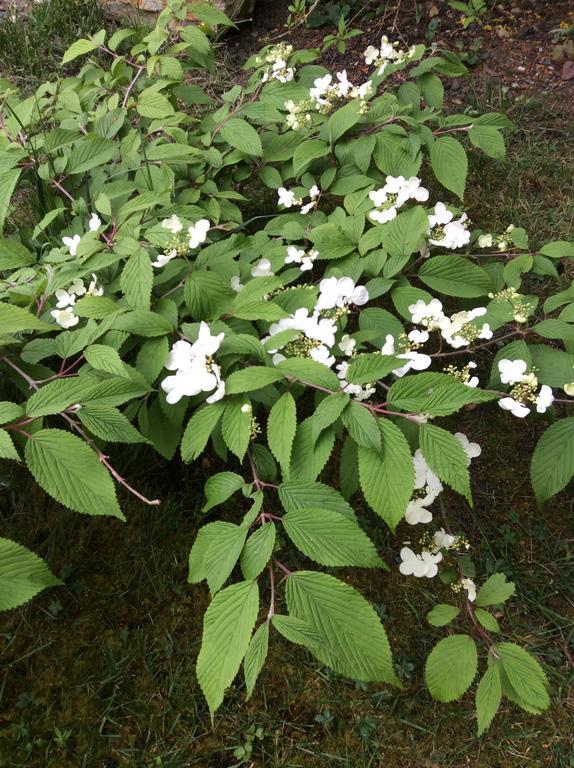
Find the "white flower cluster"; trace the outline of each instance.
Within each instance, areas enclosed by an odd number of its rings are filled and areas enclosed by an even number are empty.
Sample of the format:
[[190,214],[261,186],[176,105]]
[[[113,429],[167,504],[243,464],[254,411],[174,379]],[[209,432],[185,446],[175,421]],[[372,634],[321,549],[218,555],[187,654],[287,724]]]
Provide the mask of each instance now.
[[373,92],[372,82],[369,80],[359,86],[354,86],[348,79],[346,70],[336,73],[335,81],[330,73],[314,80],[313,87],[309,89],[309,94],[313,107],[318,111],[324,114],[330,112],[338,102],[346,98],[366,100]]
[[286,83],[292,81],[295,74],[295,70],[292,66],[288,66],[288,61],[293,52],[293,46],[289,44],[280,43],[272,47],[263,56],[256,56],[255,63],[259,65],[267,65],[262,77],[262,82],[266,82],[269,80],[276,80],[281,83]]
[[[82,238],[79,234],[76,234],[71,237],[66,236],[61,239],[64,245],[68,249],[69,253],[72,257],[75,257]],[[88,230],[92,232],[97,232],[103,223],[100,218],[96,213],[92,213],[88,223]]]
[[179,233],[183,230],[184,226],[178,216],[174,214],[169,218],[162,220],[162,227],[170,232],[174,237],[173,247],[169,248],[165,253],[159,253],[156,261],[152,262],[152,266],[159,268],[163,267],[179,255],[182,250],[182,244],[185,251],[188,247],[191,250],[198,248],[206,239],[211,225],[208,219],[201,219],[194,224],[190,225],[187,230],[187,236],[184,243],[180,243],[178,239]]
[[515,225],[510,224],[505,231],[505,235],[495,235],[487,233],[481,234],[478,239],[477,244],[479,248],[491,248],[495,246],[501,251],[506,251],[509,246],[508,238],[504,236],[510,234],[515,229]]
[[538,413],[544,413],[553,403],[554,397],[551,387],[543,384],[538,391],[538,379],[533,371],[527,373],[528,363],[520,359],[515,360],[503,359],[498,362],[501,383],[512,385],[510,396],[501,398],[498,402],[499,406],[505,410],[509,411],[518,418],[525,418],[529,413],[533,405]]
[[400,359],[406,361],[403,365],[393,370],[393,374],[400,378],[407,374],[411,369],[419,371],[425,370],[432,364],[432,358],[428,355],[417,351],[418,347],[429,339],[429,335],[427,331],[421,331],[415,329],[408,334],[405,341],[402,346],[402,351],[397,354],[395,338],[391,334],[387,334],[384,345],[381,350],[381,354],[389,356],[393,355]]
[[369,217],[372,221],[382,224],[389,222],[397,216],[397,212],[408,200],[413,199],[419,202],[425,202],[430,197],[427,189],[421,186],[421,181],[416,176],[406,179],[402,176],[395,177],[387,176],[383,187],[370,192],[369,197],[375,206],[369,213]]
[[96,274],[92,272],[92,279],[87,288],[81,278],[75,279],[67,289],[60,289],[55,292],[55,297],[57,301],[55,309],[50,312],[51,316],[55,319],[56,323],[66,330],[78,324],[79,318],[75,313],[73,308],[77,298],[85,295],[96,296],[102,296],[104,292],[103,286],[98,286]]
[[278,192],[278,205],[286,209],[296,206],[301,206],[300,211],[301,214],[305,215],[315,208],[317,206],[321,192],[317,185],[313,185],[309,190],[309,202],[303,204],[303,199],[297,198],[292,190],[288,190],[284,187],[279,187]]
[[433,214],[429,215],[429,243],[438,246],[449,249],[455,249],[463,247],[470,242],[471,233],[467,228],[468,217],[465,212],[455,221],[454,215],[442,202],[438,202],[435,206]]
[[428,304],[422,299],[408,307],[412,321],[416,325],[421,325],[428,331],[438,330],[445,341],[451,346],[456,349],[467,346],[476,339],[492,339],[493,333],[488,323],[477,324],[473,321],[484,315],[488,310],[484,307],[478,307],[471,310],[458,312],[449,317],[444,314],[442,304],[438,299],[432,299]]
[[273,356],[273,361],[276,365],[288,356],[308,357],[331,368],[337,360],[333,352],[337,328],[336,319],[345,312],[350,305],[364,305],[369,299],[368,290],[363,286],[356,286],[354,281],[349,277],[338,278],[330,277],[322,280],[319,285],[320,292],[312,313],[307,308],[301,308],[291,315],[272,324],[269,329],[269,336],[264,342],[288,330],[298,331],[294,338],[274,348],[268,344],[268,350]]
[[292,245],[287,247],[287,255],[285,259],[285,264],[298,264],[301,272],[312,270],[314,262],[319,257],[319,252],[313,249],[308,251],[303,250]]
[[223,399],[225,392],[225,384],[221,377],[221,369],[213,360],[213,356],[219,348],[224,337],[224,333],[213,336],[207,323],[201,321],[197,340],[192,344],[184,340],[174,342],[165,365],[166,370],[175,371],[175,375],[169,376],[162,381],[161,386],[166,394],[166,401],[170,404],[176,404],[183,396],[194,396],[204,392],[214,392],[207,399],[208,404]]
[[496,293],[489,293],[488,295],[493,301],[506,302],[511,305],[514,321],[520,323],[526,323],[530,314],[532,313],[536,305],[536,300],[530,297],[521,294],[513,287],[507,287]]
[[382,36],[379,49],[372,45],[368,46],[364,53],[365,61],[367,65],[374,65],[378,67],[377,75],[383,74],[387,66],[392,63],[397,64],[405,62],[414,56],[416,49],[414,45],[405,50],[399,49],[399,42],[397,41],[390,43],[387,36]]

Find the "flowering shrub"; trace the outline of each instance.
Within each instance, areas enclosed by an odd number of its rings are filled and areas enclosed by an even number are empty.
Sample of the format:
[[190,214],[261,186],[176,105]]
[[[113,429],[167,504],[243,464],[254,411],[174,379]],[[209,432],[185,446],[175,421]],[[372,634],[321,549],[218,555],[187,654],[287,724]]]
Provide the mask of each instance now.
[[[532,253],[525,230],[511,226],[499,235],[475,228],[457,203],[436,200],[418,175],[433,176],[445,190],[462,199],[468,166],[464,140],[497,159],[505,153],[501,130],[510,123],[503,115],[443,115],[441,76],[460,76],[465,70],[451,53],[426,54],[422,45],[403,50],[385,40],[365,52],[373,76],[358,85],[313,63],[317,52],[270,46],[246,64],[253,71],[245,88],[236,85],[216,102],[191,79],[196,69],[214,70],[210,41],[197,26],[184,26],[184,4],[174,1],[148,35],[127,50],[132,29],[76,41],[63,58],[89,57],[77,76],[45,84],[28,100],[6,90],[0,112],[0,223],[11,231],[0,243],[1,458],[25,463],[37,483],[58,502],[81,513],[123,517],[115,492],[118,485],[145,504],[159,504],[132,487],[106,455],[106,443],[147,444],[169,460],[178,452],[186,463],[213,449],[227,468],[206,480],[204,515],[236,498],[226,518],[202,525],[189,555],[189,583],[207,581],[213,599],[206,613],[196,673],[213,714],[242,665],[249,696],[264,664],[271,630],[304,647],[341,675],[399,686],[385,630],[374,609],[353,587],[328,572],[291,569],[279,549],[326,567],[388,568],[362,525],[360,496],[393,532],[404,518],[415,533],[396,553],[403,577],[432,579],[447,562],[454,603],[435,605],[427,620],[439,628],[457,620],[462,630],[437,642],[424,671],[432,697],[447,702],[462,696],[478,674],[478,639],[488,653],[476,697],[479,733],[487,729],[503,696],[532,713],[549,704],[545,675],[535,659],[514,643],[494,639],[501,629],[489,608],[502,605],[515,590],[501,573],[477,585],[465,568],[470,542],[435,513],[446,485],[472,503],[469,468],[482,449],[461,432],[452,433],[436,422],[471,405],[506,409],[510,418],[549,413],[554,417],[574,392],[574,291],[569,287],[545,299],[519,292],[526,273],[558,280],[561,261],[574,256],[574,245],[555,241]],[[536,447],[530,477],[540,504],[565,487],[574,471],[574,418],[556,418]],[[40,558],[14,542],[2,538],[0,609],[15,607],[57,581]],[[197,4],[193,14],[210,25],[231,23],[218,10]],[[18,189],[20,210],[10,202]],[[481,350],[496,351],[493,363]],[[242,520],[227,520],[241,508]]]

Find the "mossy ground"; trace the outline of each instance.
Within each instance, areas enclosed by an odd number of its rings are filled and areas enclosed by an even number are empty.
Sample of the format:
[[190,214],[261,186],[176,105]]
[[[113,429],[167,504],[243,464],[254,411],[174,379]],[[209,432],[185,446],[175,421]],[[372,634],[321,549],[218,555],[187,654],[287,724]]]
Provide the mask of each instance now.
[[[423,662],[441,632],[426,625],[424,615],[434,603],[451,595],[444,584],[401,578],[396,569],[398,543],[414,534],[404,523],[393,540],[367,512],[367,522],[391,568],[390,573],[350,570],[341,573],[374,603],[388,631],[404,690],[358,685],[336,677],[305,652],[274,636],[268,662],[250,702],[239,679],[212,725],[193,671],[208,597],[206,587],[186,585],[186,556],[201,519],[202,487],[215,462],[182,470],[177,461],[161,465],[145,456],[122,457],[130,481],[164,499],[160,508],[144,508],[123,497],[128,522],[80,517],[55,506],[21,473],[0,475],[0,520],[2,534],[33,548],[65,579],[66,587],[48,591],[31,604],[0,619],[0,767],[5,768],[188,768],[230,768],[237,765],[289,768],[521,768],[528,766],[574,767],[574,579],[572,499],[566,492],[539,511],[533,501],[528,478],[529,457],[543,424],[518,422],[492,406],[465,413],[459,428],[483,446],[483,456],[473,464],[474,510],[454,495],[445,497],[450,525],[468,535],[479,579],[501,568],[517,583],[517,594],[501,618],[505,638],[519,642],[539,656],[552,682],[552,707],[538,718],[505,704],[486,737],[476,739],[472,693],[453,705],[433,703],[422,681]],[[528,228],[535,245],[547,239],[571,239],[574,229],[572,174],[574,135],[559,106],[543,97],[510,102],[498,92],[481,89],[480,104],[509,111],[518,127],[510,134],[508,160],[502,164],[472,156],[467,203],[474,222],[495,232],[512,223]],[[229,504],[224,512],[232,520],[240,511]],[[294,552],[284,558],[297,568]]]

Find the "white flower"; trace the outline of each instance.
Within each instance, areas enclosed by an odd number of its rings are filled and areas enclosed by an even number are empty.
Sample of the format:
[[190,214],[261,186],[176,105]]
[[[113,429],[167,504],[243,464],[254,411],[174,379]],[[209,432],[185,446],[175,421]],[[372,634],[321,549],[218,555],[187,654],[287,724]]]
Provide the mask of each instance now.
[[246,403],[241,406],[241,412],[245,414],[250,413],[252,413],[252,406],[250,403]]
[[437,564],[442,561],[442,553],[434,554],[424,550],[419,556],[407,547],[403,547],[400,552],[401,559],[402,561],[399,568],[400,572],[404,575],[413,575],[416,577],[423,577],[432,578],[437,574],[438,570]]
[[387,223],[397,217],[397,210],[395,207],[391,207],[380,210],[376,209],[369,211],[369,218],[377,223],[382,224]]
[[456,541],[456,537],[452,535],[447,533],[444,528],[440,528],[439,530],[435,532],[433,538],[435,546],[437,550],[444,549],[450,549],[454,545]]
[[324,345],[319,345],[318,347],[312,348],[309,352],[309,356],[314,360],[328,367],[332,367],[332,365],[336,362],[336,358],[330,354],[330,351],[328,347]]
[[201,321],[197,340],[192,346],[192,351],[194,355],[198,355],[211,356],[217,352],[225,335],[223,332],[215,336],[212,335],[208,324],[203,321]]
[[425,331],[416,330],[416,329],[409,332],[408,337],[409,341],[415,344],[422,344],[429,340],[429,332]]
[[488,248],[492,247],[493,243],[493,238],[492,234],[481,234],[478,239],[478,248]]
[[379,56],[379,50],[372,45],[369,45],[365,51],[364,54],[366,64],[369,65],[373,64],[377,60]]
[[201,219],[197,222],[188,228],[189,240],[189,248],[192,249],[196,248],[206,240],[208,232],[211,226],[209,221],[205,219]]
[[77,325],[79,321],[79,317],[73,313],[73,309],[70,307],[65,309],[55,309],[50,312],[51,315],[62,328],[67,329]]
[[254,277],[272,276],[274,274],[271,268],[271,263],[267,258],[263,258],[256,264],[251,268],[251,275]]
[[417,449],[413,457],[413,465],[415,474],[414,487],[416,489],[425,488],[427,495],[434,495],[433,501],[443,489],[442,483],[429,467],[420,449]]
[[90,231],[96,231],[101,227],[102,222],[99,216],[94,211],[91,215],[88,225]]
[[461,583],[462,587],[467,591],[467,597],[470,602],[475,602],[477,594],[476,584],[472,579],[468,578],[462,578]]
[[351,277],[344,277],[339,279],[335,277],[330,277],[322,280],[319,285],[320,293],[316,306],[317,310],[331,309],[335,307],[342,307],[352,304],[360,306],[366,303],[369,299],[368,290],[363,286],[356,286]]
[[230,280],[230,285],[232,289],[236,292],[239,292],[243,287],[243,285],[240,280],[240,276],[238,275],[233,275]]
[[285,259],[285,264],[294,263],[301,264],[303,259],[305,255],[305,251],[303,249],[299,249],[295,246],[292,245],[287,248],[287,255]]
[[317,185],[313,185],[309,190],[309,195],[313,201],[314,200],[320,195],[320,190],[318,186]]
[[432,363],[432,358],[428,355],[419,353],[415,351],[410,351],[397,355],[397,358],[408,361],[402,366],[393,370],[393,374],[398,377],[402,377],[412,369],[419,371],[426,370]]
[[395,351],[395,342],[394,338],[391,334],[387,334],[385,338],[385,343],[381,350],[381,354],[388,356],[394,355]]
[[444,203],[439,202],[435,205],[434,214],[429,214],[429,227],[431,229],[438,225],[441,226],[448,224],[453,218],[453,213],[448,209]]
[[176,371],[175,375],[166,377],[161,384],[162,388],[166,393],[166,401],[171,404],[177,403],[183,396],[193,396],[205,392],[212,392],[207,402],[214,402],[222,398],[225,393],[225,386],[222,380],[220,367],[211,360],[211,356],[217,351],[224,337],[224,333],[213,336],[206,322],[201,322],[197,341],[192,344],[184,340],[179,340],[172,346],[165,366],[167,370]]
[[415,304],[409,305],[408,309],[411,314],[411,319],[414,324],[421,324],[430,330],[442,329],[450,327],[450,320],[444,314],[442,304],[438,299],[432,299],[428,304],[420,298]]
[[346,69],[341,72],[336,73],[337,80],[339,81],[336,86],[338,95],[341,97],[346,97],[351,89],[352,85],[349,81],[347,76]]
[[515,360],[503,359],[498,362],[498,366],[501,382],[505,384],[511,384],[511,385],[522,382],[524,379],[528,366],[527,362],[519,359]]
[[554,400],[554,396],[551,387],[547,385],[542,385],[538,394],[535,401],[536,405],[536,409],[538,413],[544,413],[552,404]]
[[77,234],[72,237],[63,237],[62,240],[63,244],[67,247],[71,256],[75,257],[77,252],[78,247],[80,243],[81,239],[80,235]]
[[405,514],[405,519],[408,524],[415,525],[420,523],[425,524],[431,522],[433,518],[432,514],[425,505],[425,498],[415,498],[408,503]]
[[331,74],[327,74],[322,77],[314,80],[313,87],[309,91],[309,95],[311,99],[321,105],[327,103],[329,102],[323,98],[328,90],[332,80]]
[[89,295],[97,297],[104,295],[104,290],[103,286],[98,286],[97,281],[97,277],[95,273],[92,273],[92,279],[90,283],[86,292]]
[[285,208],[289,208],[293,206],[295,202],[295,197],[294,192],[283,187],[278,188],[278,205],[282,206]]
[[311,200],[310,202],[302,206],[300,210],[300,213],[304,215],[308,214],[312,209],[314,209],[316,204],[315,201]]
[[75,303],[76,296],[72,293],[63,289],[59,289],[55,291],[55,296],[57,300],[56,306],[58,309],[62,309],[71,306]]
[[352,338],[346,333],[341,339],[338,345],[340,350],[347,356],[351,356],[356,345],[356,340]]
[[161,226],[165,229],[169,231],[174,235],[178,233],[183,229],[183,225],[179,218],[174,214],[169,218],[167,218],[162,221]]
[[471,459],[475,458],[481,455],[482,450],[479,444],[469,441],[466,435],[460,432],[458,432],[453,435],[458,441],[461,445],[467,457],[467,462],[470,466]]
[[152,262],[152,266],[158,268],[162,268],[172,260],[177,257],[177,249],[173,249],[168,252],[164,254],[158,254],[156,261]]
[[499,406],[505,410],[509,411],[515,416],[519,418],[524,418],[530,413],[530,409],[521,403],[515,400],[511,397],[503,397],[498,402]]

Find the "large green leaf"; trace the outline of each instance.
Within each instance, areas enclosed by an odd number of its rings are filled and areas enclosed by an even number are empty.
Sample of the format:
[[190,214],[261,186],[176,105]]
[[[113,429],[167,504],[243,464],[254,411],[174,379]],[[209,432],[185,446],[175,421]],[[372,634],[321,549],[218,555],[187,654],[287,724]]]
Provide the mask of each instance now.
[[387,396],[388,401],[391,406],[406,411],[425,413],[434,416],[447,416],[459,410],[464,406],[473,403],[481,403],[490,401],[500,396],[495,392],[489,392],[476,388],[466,386],[461,382],[449,375],[433,372],[424,372],[414,376],[405,377],[395,382],[391,387]]
[[470,686],[476,675],[477,669],[477,653],[475,641],[467,634],[455,634],[440,640],[432,650],[427,660],[425,668],[425,680],[433,698],[443,703],[453,701],[461,697]]
[[464,257],[452,254],[432,257],[424,262],[418,273],[420,280],[435,291],[450,296],[468,298],[487,296],[493,289],[492,282],[487,272]]
[[257,616],[259,601],[259,595],[257,583],[253,581],[244,581],[226,588],[217,594],[206,611],[204,618],[202,643],[197,662],[197,677],[212,715],[222,703],[225,691],[234,680],[248,647]]
[[0,330],[2,334],[9,334],[23,331],[36,330],[41,330],[45,331],[54,330],[54,326],[47,323],[39,319],[23,308],[10,304],[0,302]]
[[530,473],[532,484],[538,503],[542,503],[565,488],[574,474],[574,416],[559,420],[551,425],[544,433],[537,444],[533,454]]
[[449,484],[452,488],[466,497],[470,504],[472,504],[467,456],[460,443],[450,432],[431,424],[422,424],[419,433],[421,450],[426,461],[432,471],[443,481]]
[[360,485],[367,502],[376,513],[381,516],[393,531],[403,517],[412,494],[414,483],[414,473],[412,455],[407,441],[400,429],[387,419],[379,419],[379,425],[382,441],[381,450],[376,450],[359,446],[358,452]]
[[297,417],[295,400],[289,392],[285,392],[276,402],[270,411],[267,423],[267,437],[269,449],[284,470],[289,467],[292,447],[297,427]]
[[289,614],[304,621],[321,637],[318,643],[311,642],[306,646],[317,658],[338,673],[357,680],[383,682],[401,686],[393,670],[391,652],[386,633],[375,611],[362,595],[350,586],[327,574],[307,571],[300,571],[288,575],[286,593]]
[[256,682],[266,659],[268,650],[269,628],[269,622],[265,621],[256,631],[251,639],[244,658],[244,674],[248,700],[251,696]]
[[550,704],[547,678],[542,668],[536,659],[523,648],[512,642],[496,643],[495,650],[506,677],[516,695],[516,699],[508,696],[507,691],[503,691],[506,695],[528,711],[540,712],[548,708]]
[[500,665],[495,662],[490,662],[486,671],[480,681],[476,693],[476,702],[477,732],[480,737],[489,727],[500,705],[502,696],[502,689],[500,677]]
[[310,507],[291,511],[283,517],[285,531],[294,543],[306,556],[323,565],[334,566],[380,567],[384,565],[379,556],[373,543],[360,527],[357,522],[332,511]]
[[465,151],[460,142],[449,136],[439,136],[432,145],[430,155],[432,169],[438,181],[445,187],[462,199],[464,195],[468,163]]
[[25,456],[28,467],[38,484],[49,494],[66,507],[79,512],[94,515],[112,515],[124,521],[124,516],[119,507],[113,480],[93,449],[88,446],[81,438],[59,429],[44,429],[35,433],[26,443]]
[[231,145],[247,155],[260,156],[264,153],[259,136],[255,129],[246,121],[238,118],[230,118],[220,127],[220,135]]
[[63,582],[52,574],[45,562],[39,557],[25,547],[9,539],[0,538],[0,611],[12,609],[17,607],[30,600],[41,591],[46,588],[53,586],[61,585]]
[[242,552],[240,561],[241,569],[245,579],[253,579],[258,577],[270,560],[275,544],[276,532],[275,525],[271,522],[267,522],[255,531],[247,540]]

